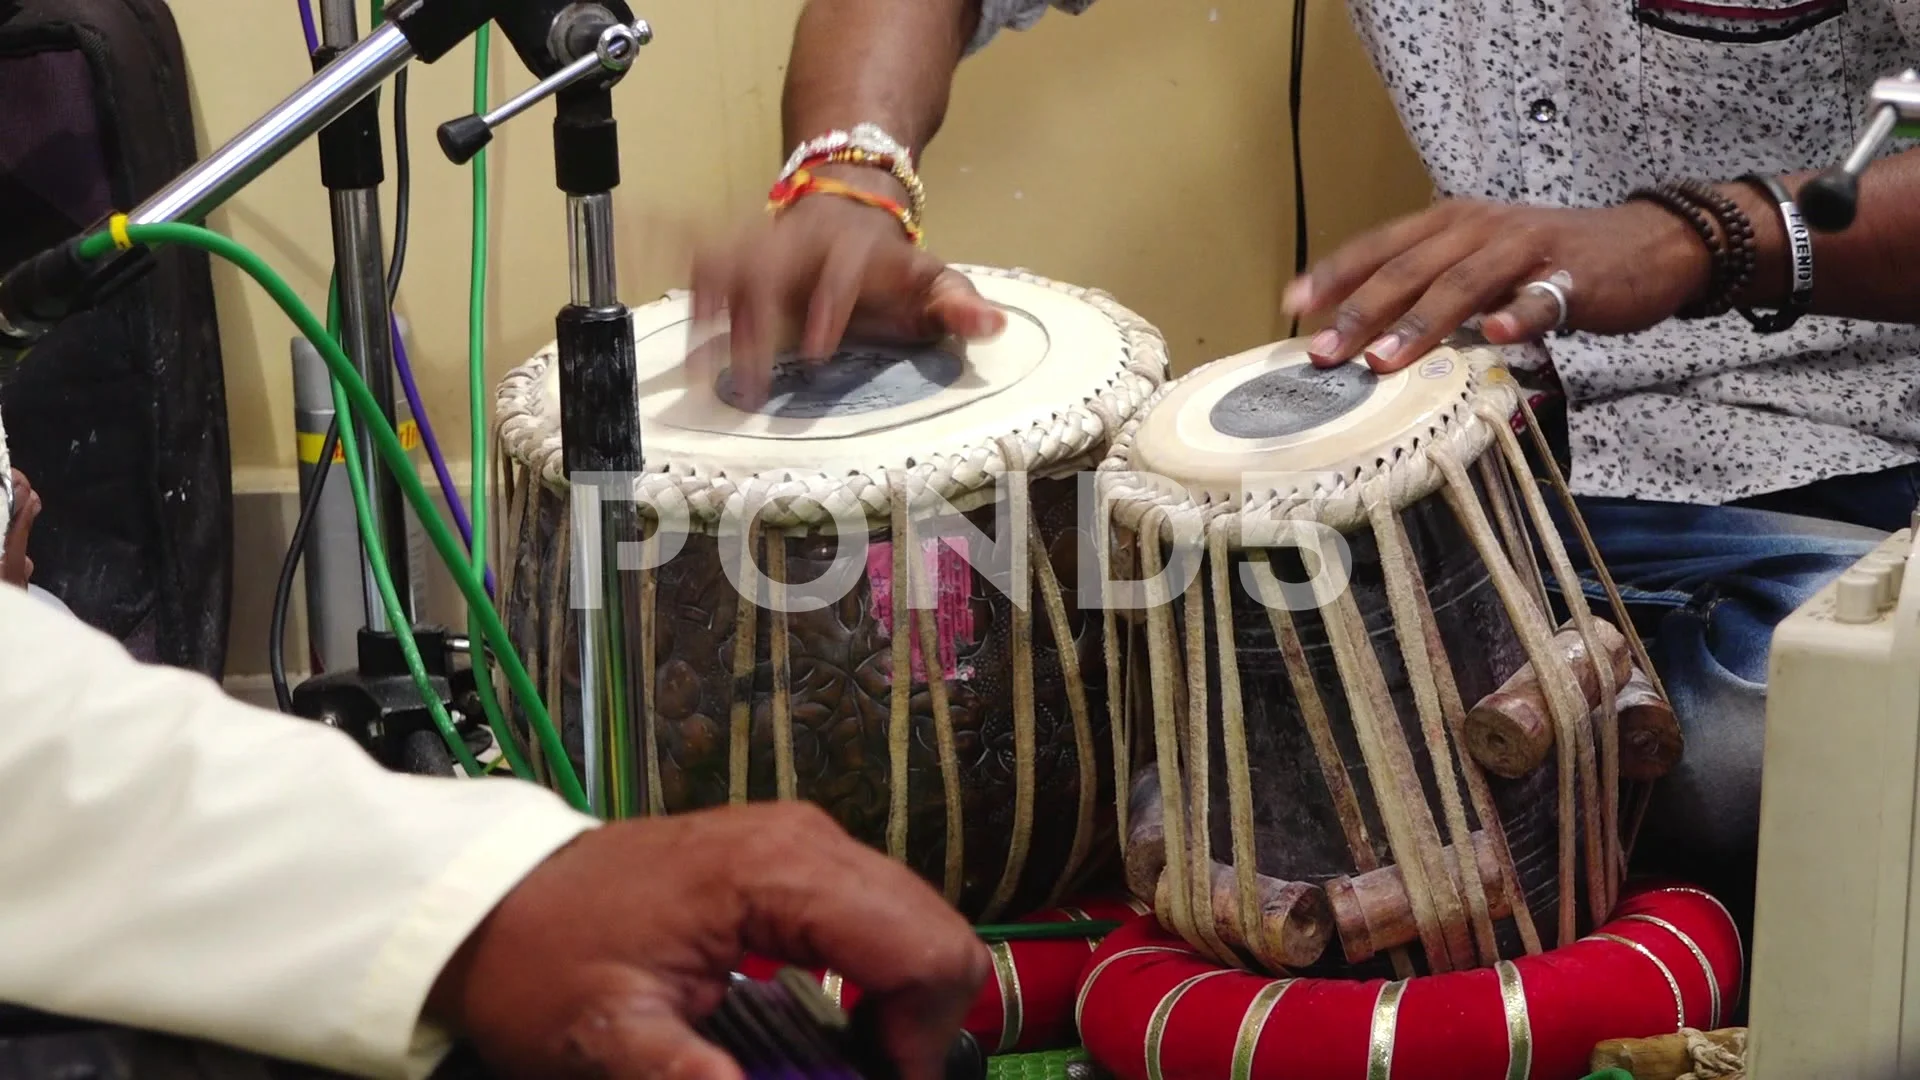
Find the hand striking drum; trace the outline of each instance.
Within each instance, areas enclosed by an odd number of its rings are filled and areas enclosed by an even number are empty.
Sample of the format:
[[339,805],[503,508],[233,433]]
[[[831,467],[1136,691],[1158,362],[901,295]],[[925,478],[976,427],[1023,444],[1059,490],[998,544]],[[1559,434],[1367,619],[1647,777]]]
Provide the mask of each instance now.
[[[1576,601],[1558,639],[1549,579],[1563,598],[1584,595],[1510,419],[1525,403],[1490,349],[1443,349],[1397,374],[1381,377],[1357,365],[1318,371],[1291,342],[1217,362],[1163,389],[1122,433],[1101,471],[1120,566],[1131,566],[1144,586],[1143,632],[1151,695],[1125,711],[1152,732],[1155,762],[1136,782],[1119,759],[1120,783],[1133,791],[1127,878],[1168,928],[1220,963],[1331,974],[1436,973],[1485,965],[1570,942],[1612,910],[1626,862],[1618,799],[1622,765],[1617,708],[1633,669],[1652,670],[1628,620],[1616,609],[1617,630]],[[1522,759],[1495,770],[1469,739],[1471,711],[1483,732],[1530,731]],[[1337,934],[1341,955],[1321,955]],[[1549,733],[1525,728],[1544,715]]]
[[[509,628],[551,701],[566,703],[573,743],[611,816],[670,813],[750,799],[803,798],[822,804],[853,834],[906,860],[969,914],[991,919],[1021,914],[1058,900],[1114,849],[1105,790],[1112,754],[1101,620],[1078,601],[1077,475],[1091,470],[1165,374],[1166,344],[1152,327],[1105,296],[1016,272],[969,269],[974,284],[1009,313],[1009,329],[993,343],[920,349],[850,348],[823,365],[781,364],[766,404],[742,409],[723,366],[686,362],[696,334],[683,296],[635,311],[641,416],[648,462],[631,487],[650,528],[639,544],[642,607],[627,661],[641,667],[644,701],[599,732],[579,732],[577,634],[567,532],[583,501],[562,476],[557,389],[550,350],[510,374],[498,393],[506,530],[502,589]],[[698,355],[724,355],[724,340],[697,348]]]

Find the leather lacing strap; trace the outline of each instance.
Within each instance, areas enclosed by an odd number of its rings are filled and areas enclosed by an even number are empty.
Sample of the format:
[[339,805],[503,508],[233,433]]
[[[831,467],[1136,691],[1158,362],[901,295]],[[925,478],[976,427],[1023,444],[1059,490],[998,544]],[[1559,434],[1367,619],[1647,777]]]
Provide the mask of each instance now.
[[964,883],[964,805],[946,675],[943,664],[938,662],[937,599],[929,581],[929,572],[924,559],[909,559],[908,585],[911,590],[913,619],[917,629],[920,651],[926,660],[927,682],[934,722],[937,753],[941,769],[946,825],[943,892],[950,903],[959,904]]
[[[1100,570],[1101,617],[1103,626],[1103,655],[1107,676],[1107,693],[1113,768],[1116,780],[1115,792],[1117,839],[1123,858],[1130,835],[1129,800],[1131,788],[1132,738],[1127,690],[1131,681],[1131,664],[1124,666],[1120,641],[1121,625],[1115,614],[1116,599],[1113,578],[1113,552],[1115,542],[1109,515],[1095,514],[1092,525],[1094,549]],[[1133,626],[1129,621],[1125,626],[1131,644]]]
[[[1510,558],[1526,583],[1533,589],[1536,602],[1543,611],[1552,610],[1543,574],[1533,554],[1530,531],[1515,512],[1518,502],[1507,472],[1498,466],[1497,459],[1485,454],[1476,464],[1486,490],[1487,502],[1492,508],[1495,521]],[[1523,477],[1529,474],[1524,470],[1519,474]]]
[[[1521,491],[1523,504],[1533,521],[1541,543],[1592,666],[1601,696],[1600,709],[1587,711],[1576,748],[1581,772],[1581,791],[1586,830],[1584,839],[1589,881],[1589,913],[1594,926],[1604,922],[1617,898],[1622,871],[1618,817],[1619,758],[1618,727],[1614,670],[1564,546],[1536,485],[1524,484]],[[1516,475],[1527,476],[1526,457],[1508,423],[1493,423],[1502,452]],[[1596,725],[1600,734],[1597,775],[1593,735]],[[1599,822],[1592,820],[1597,807]]]
[[[1276,935],[1269,939],[1258,902],[1252,786],[1234,628],[1229,569],[1229,522],[1218,518],[1208,526],[1208,558],[1220,674],[1222,734],[1227,773],[1230,834],[1237,903],[1235,912],[1240,938],[1255,956],[1279,956],[1283,945]],[[1189,621],[1197,621],[1199,612],[1189,611]]]
[[1459,884],[1463,889],[1480,965],[1490,965],[1500,960],[1491,915],[1478,867],[1476,853],[1453,765],[1454,757],[1442,713],[1439,689],[1433,669],[1413,574],[1414,560],[1396,510],[1387,499],[1383,484],[1374,483],[1368,493],[1369,508],[1378,547],[1388,601],[1396,633],[1415,700],[1416,710],[1438,789]]
[[[1626,639],[1635,661],[1662,699],[1670,700],[1616,583],[1606,565],[1526,396],[1520,394],[1517,403],[1538,456],[1544,464],[1548,480],[1574,529],[1596,578],[1606,594],[1617,626]],[[1618,864],[1622,873],[1631,853],[1652,792],[1652,785],[1641,785],[1630,825],[1619,845]],[[1611,730],[1615,725],[1610,721],[1604,727]],[[1617,800],[1617,794],[1610,796],[1610,801]]]
[[1315,755],[1358,872],[1366,873],[1379,867],[1357,795],[1333,735],[1331,720],[1310,667],[1290,610],[1265,550],[1256,548],[1247,553],[1251,570],[1306,727]]
[[[1370,838],[1357,793],[1333,735],[1331,719],[1311,669],[1287,601],[1265,550],[1257,548],[1247,551],[1249,570],[1268,618],[1319,767],[1358,873],[1369,873],[1380,865]],[[1389,955],[1397,976],[1405,979],[1415,972],[1405,949],[1395,948]]]
[[[788,611],[787,606],[787,537],[781,530],[769,529],[766,533],[766,575],[770,623],[769,636],[772,681],[771,726],[774,753],[777,799],[790,801],[797,797],[797,781],[793,757],[793,732],[791,724],[791,673]],[[653,626],[650,614],[643,617],[647,626]]]
[[[757,588],[739,589],[734,630],[729,749],[729,802],[736,805],[747,803],[750,793],[751,735],[754,674],[757,666]],[[743,583],[755,580],[757,573],[755,550],[760,527],[757,515],[751,515],[741,526],[744,533],[740,538],[740,565],[735,581]]]
[[[1207,689],[1207,636],[1206,601],[1200,573],[1190,575],[1184,593],[1185,665],[1187,696],[1185,707],[1175,711],[1186,740],[1186,767],[1188,778],[1188,814],[1181,820],[1189,824],[1189,884],[1192,906],[1203,941],[1221,962],[1238,963],[1219,935],[1219,918],[1213,902],[1213,860],[1211,854],[1211,803],[1209,703]],[[1176,548],[1187,557],[1197,557],[1201,552],[1180,542],[1183,535],[1204,536],[1204,524],[1199,514],[1189,512],[1173,520]]]
[[1076,765],[1078,770],[1077,813],[1071,850],[1045,906],[1059,906],[1088,858],[1092,845],[1098,789],[1098,773],[1090,714],[1078,649],[1065,605],[1064,594],[1037,519],[1028,516],[1028,539],[1031,563],[1054,642],[1074,732]]
[[[1175,662],[1170,590],[1162,572],[1164,566],[1159,525],[1167,516],[1163,509],[1150,510],[1137,535],[1141,572],[1147,587],[1147,633],[1151,667],[1156,676],[1151,681],[1153,734],[1163,812],[1167,903],[1154,906],[1164,925],[1198,947],[1209,940],[1202,937],[1192,907],[1189,885],[1188,828],[1182,777],[1173,679],[1162,674],[1172,672]],[[1226,956],[1214,956],[1215,961],[1229,962]],[[1210,922],[1210,904],[1203,913]]]
[[[890,770],[890,806],[887,829],[888,852],[895,860],[905,860],[908,835],[908,795],[912,680],[912,635],[907,631],[910,624],[910,568],[917,550],[903,478],[897,474],[889,478],[895,494],[892,501],[890,601],[891,633],[890,713],[888,735]],[[923,658],[930,679],[939,659],[937,653]]]
[[[1543,949],[1516,870],[1501,818],[1482,768],[1470,754],[1461,752],[1456,756],[1477,819],[1494,852],[1502,890],[1526,955],[1538,955]],[[1465,746],[1465,708],[1417,559],[1409,558],[1405,563],[1409,586],[1420,621],[1429,669],[1433,675],[1444,720],[1457,750]],[[1474,863],[1455,863],[1462,875]]]
[[1464,469],[1447,454],[1432,455],[1447,477],[1445,496],[1488,569],[1497,592],[1544,691],[1555,726],[1558,753],[1559,879],[1559,919],[1557,945],[1570,944],[1577,936],[1577,806],[1575,794],[1579,773],[1576,748],[1589,714],[1566,660],[1552,643],[1553,633],[1544,614],[1533,602],[1513,567],[1505,558],[1473,486]]
[[[1030,851],[1035,800],[1036,710],[1032,647],[1032,554],[1017,539],[1012,546],[1012,642],[1016,790],[1013,828],[1007,861],[999,884],[981,916],[986,921],[994,921],[1013,899],[1020,885]],[[1002,437],[998,441],[1006,476],[1015,482],[1007,484],[1008,507],[1014,521],[1028,521],[1031,509],[1030,494],[1024,475],[1029,460],[1025,446],[1016,438]],[[927,657],[929,671],[937,658]]]
[[1350,716],[1395,863],[1400,868],[1413,911],[1415,924],[1431,972],[1437,974],[1472,965],[1472,947],[1461,897],[1443,860],[1439,837],[1376,653],[1352,592],[1328,580],[1335,557],[1327,551],[1317,530],[1307,530],[1300,536],[1302,554],[1311,556],[1308,569],[1348,700]]

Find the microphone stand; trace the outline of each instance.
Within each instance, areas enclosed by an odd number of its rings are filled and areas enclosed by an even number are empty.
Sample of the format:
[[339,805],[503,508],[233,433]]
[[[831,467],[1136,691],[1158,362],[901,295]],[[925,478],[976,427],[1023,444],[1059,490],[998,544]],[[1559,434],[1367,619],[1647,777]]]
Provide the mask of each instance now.
[[[573,301],[558,315],[566,468],[591,493],[639,472],[641,460],[631,322],[616,293],[610,193],[620,178],[611,92],[652,36],[623,0],[405,0],[388,7],[388,21],[356,42],[349,0],[322,0],[328,45],[341,50],[311,80],[237,136],[128,213],[129,224],[197,223],[297,147],[339,121],[412,60],[432,64],[491,20],[541,83],[484,117],[467,117],[442,126],[440,144],[457,163],[469,159],[501,124],[548,97],[559,99],[555,124],[556,180],[567,195]],[[377,205],[378,131],[374,120],[371,156],[333,155],[343,171],[329,177],[346,349],[391,419],[391,343]],[[396,764],[401,745],[425,715],[376,595],[368,588],[368,627],[360,635],[361,668],[311,679],[296,691],[296,712],[344,728],[385,764]],[[0,362],[21,357],[66,318],[103,302],[146,272],[152,255],[140,245],[90,260],[79,256],[82,235],[29,259],[0,277]],[[587,715],[590,748],[606,724],[623,725],[640,700],[623,647],[637,632],[638,590],[631,574],[609,573],[582,637],[583,662],[592,675]],[[403,515],[391,478],[376,469],[373,503],[399,593],[408,598]],[[624,493],[610,499],[584,553],[594,555],[640,536],[638,510]],[[438,628],[424,628],[416,640],[438,686],[462,643]],[[365,139],[365,124],[342,126],[326,139]],[[611,806],[603,784],[594,806]]]

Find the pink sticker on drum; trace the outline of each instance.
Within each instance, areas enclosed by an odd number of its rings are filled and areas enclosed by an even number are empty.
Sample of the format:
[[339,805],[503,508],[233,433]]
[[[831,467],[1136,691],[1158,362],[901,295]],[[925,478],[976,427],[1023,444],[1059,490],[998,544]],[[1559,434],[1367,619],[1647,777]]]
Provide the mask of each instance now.
[[[937,646],[942,670],[948,680],[970,678],[971,668],[962,668],[958,659],[959,646],[975,644],[971,567],[966,537],[924,539],[921,543],[923,566],[935,583],[936,607],[933,613]],[[891,543],[881,542],[870,545],[867,568],[874,614],[889,634],[893,634],[893,556]],[[911,671],[913,680],[925,682],[926,666],[916,630],[911,643]]]
[[1443,378],[1452,373],[1454,369],[1454,361],[1448,357],[1442,356],[1428,359],[1419,366],[1418,371],[1421,377],[1427,379],[1436,379]]

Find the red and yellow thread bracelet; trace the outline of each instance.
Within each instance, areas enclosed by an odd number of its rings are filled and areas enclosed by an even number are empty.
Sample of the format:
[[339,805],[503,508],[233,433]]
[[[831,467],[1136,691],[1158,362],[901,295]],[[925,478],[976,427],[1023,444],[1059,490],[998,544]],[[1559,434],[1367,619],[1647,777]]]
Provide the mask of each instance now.
[[847,199],[885,212],[894,216],[915,246],[924,247],[924,232],[910,209],[895,200],[833,179],[817,176],[809,169],[803,168],[776,184],[770,193],[767,208],[769,213],[777,214],[790,208],[804,198],[815,195],[825,195]]
[[908,208],[916,225],[925,225],[926,196],[923,182],[908,160],[857,148],[848,148],[822,154],[806,159],[795,171],[812,171],[824,166],[843,165],[880,169],[889,173],[905,190],[908,196]]

